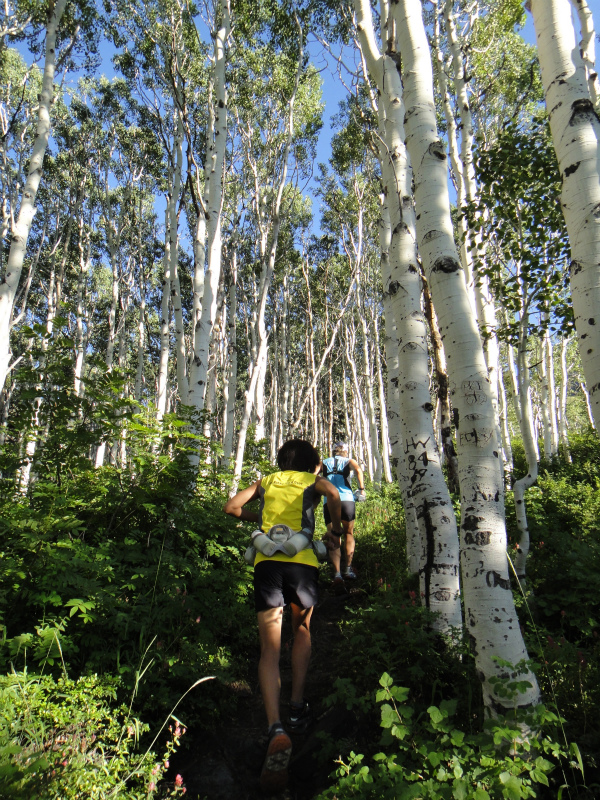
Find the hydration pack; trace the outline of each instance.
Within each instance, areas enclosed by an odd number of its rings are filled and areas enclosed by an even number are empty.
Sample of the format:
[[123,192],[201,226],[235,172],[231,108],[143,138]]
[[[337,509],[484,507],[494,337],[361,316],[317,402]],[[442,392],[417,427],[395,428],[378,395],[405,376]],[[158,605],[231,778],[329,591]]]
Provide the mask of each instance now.
[[279,552],[291,557],[308,547],[312,547],[319,560],[324,561],[327,557],[327,550],[323,542],[313,540],[313,532],[307,529],[296,531],[283,524],[276,524],[265,534],[261,529],[253,532],[250,546],[246,550],[244,557],[248,564],[253,565],[257,551],[268,558]]
[[[343,475],[344,469],[349,459],[346,457],[333,456],[333,469],[330,469],[327,464],[323,461],[323,473],[324,477],[328,477],[330,475]],[[340,469],[339,461],[343,458],[343,463]]]

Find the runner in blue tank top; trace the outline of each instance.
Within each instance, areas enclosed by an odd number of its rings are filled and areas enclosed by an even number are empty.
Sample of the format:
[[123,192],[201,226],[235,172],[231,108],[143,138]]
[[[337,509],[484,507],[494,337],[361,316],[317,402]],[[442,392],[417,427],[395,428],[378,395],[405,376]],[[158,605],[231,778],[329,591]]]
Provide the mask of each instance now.
[[[341,550],[330,550],[329,556],[335,571],[333,582],[335,586],[343,589],[343,579],[355,579],[356,575],[352,567],[352,561],[355,549],[354,529],[355,511],[355,500],[362,501],[366,499],[364,488],[364,476],[361,467],[355,460],[348,457],[348,445],[342,442],[334,444],[332,457],[325,459],[322,463],[322,474],[335,485],[338,490],[342,506],[341,518],[344,535],[345,565],[343,577],[341,571]],[[325,498],[323,509],[327,530],[331,531],[331,519]],[[352,491],[351,480],[352,471],[356,474],[359,487],[355,495]]]

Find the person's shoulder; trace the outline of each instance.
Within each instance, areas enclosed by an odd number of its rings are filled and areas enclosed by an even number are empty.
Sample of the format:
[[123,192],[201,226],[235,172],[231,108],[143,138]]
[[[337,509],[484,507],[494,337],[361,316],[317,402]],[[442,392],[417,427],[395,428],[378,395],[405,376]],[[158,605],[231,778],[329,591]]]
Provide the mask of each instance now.
[[266,489],[275,484],[275,485],[281,481],[281,477],[285,474],[281,471],[277,471],[264,476],[261,479],[261,484],[263,489]]
[[316,477],[314,473],[291,470],[284,471],[281,471],[273,474],[277,484],[289,484],[306,486],[309,485],[314,484]]

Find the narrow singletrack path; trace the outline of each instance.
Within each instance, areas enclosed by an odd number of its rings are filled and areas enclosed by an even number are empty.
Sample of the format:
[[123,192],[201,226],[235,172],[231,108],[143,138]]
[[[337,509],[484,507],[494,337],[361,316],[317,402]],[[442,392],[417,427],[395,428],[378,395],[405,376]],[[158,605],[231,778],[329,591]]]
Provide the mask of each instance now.
[[[344,708],[327,707],[324,701],[331,693],[335,679],[344,672],[343,638],[339,624],[347,607],[357,604],[364,594],[359,587],[349,583],[347,593],[335,596],[330,585],[328,573],[322,572],[319,590],[319,600],[312,617],[312,654],[305,694],[312,707],[314,720],[305,734],[291,736],[294,748],[289,770],[289,788],[277,795],[270,795],[277,800],[310,800],[329,784],[329,775],[334,769],[333,762],[324,763],[320,755],[323,748],[323,735],[333,741],[350,736],[357,726],[355,716]],[[188,748],[173,759],[187,789],[186,796],[191,800],[260,800],[264,797],[259,786],[259,777],[266,745],[266,721],[257,679],[258,637],[254,663],[249,668],[249,683],[238,683],[230,688],[237,694],[237,715],[235,719],[224,720],[208,741],[194,740],[192,730],[188,730]],[[281,707],[284,724],[291,688],[291,648],[293,640],[289,612],[285,611],[282,636],[281,674],[282,686]]]

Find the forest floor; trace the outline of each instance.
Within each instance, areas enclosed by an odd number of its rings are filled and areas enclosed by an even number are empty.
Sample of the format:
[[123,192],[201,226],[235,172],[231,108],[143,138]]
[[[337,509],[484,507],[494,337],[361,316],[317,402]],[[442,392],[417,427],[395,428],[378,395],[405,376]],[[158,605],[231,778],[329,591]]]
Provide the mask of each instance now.
[[[271,796],[278,800],[310,800],[330,784],[329,776],[334,770],[334,764],[321,756],[324,741],[355,738],[358,723],[354,715],[344,708],[327,707],[324,702],[331,692],[336,677],[343,675],[344,645],[339,623],[346,610],[360,603],[365,593],[356,582],[348,583],[346,593],[336,595],[331,587],[329,573],[321,572],[318,600],[311,622],[312,640],[312,654],[305,692],[313,711],[313,722],[304,735],[292,735],[293,751],[289,769],[289,786],[283,793]],[[258,651],[258,637],[254,662],[249,668],[250,683],[240,682],[231,685],[231,691],[237,694],[237,718],[224,720],[209,741],[193,740],[193,730],[186,733],[188,747],[174,758],[172,765],[182,776],[187,790],[186,797],[192,800],[257,800],[264,797],[259,785],[259,778],[266,747],[266,721],[257,679]],[[281,676],[282,683],[281,706],[284,725],[291,689],[291,648],[293,639],[289,612],[285,610],[282,635]]]

